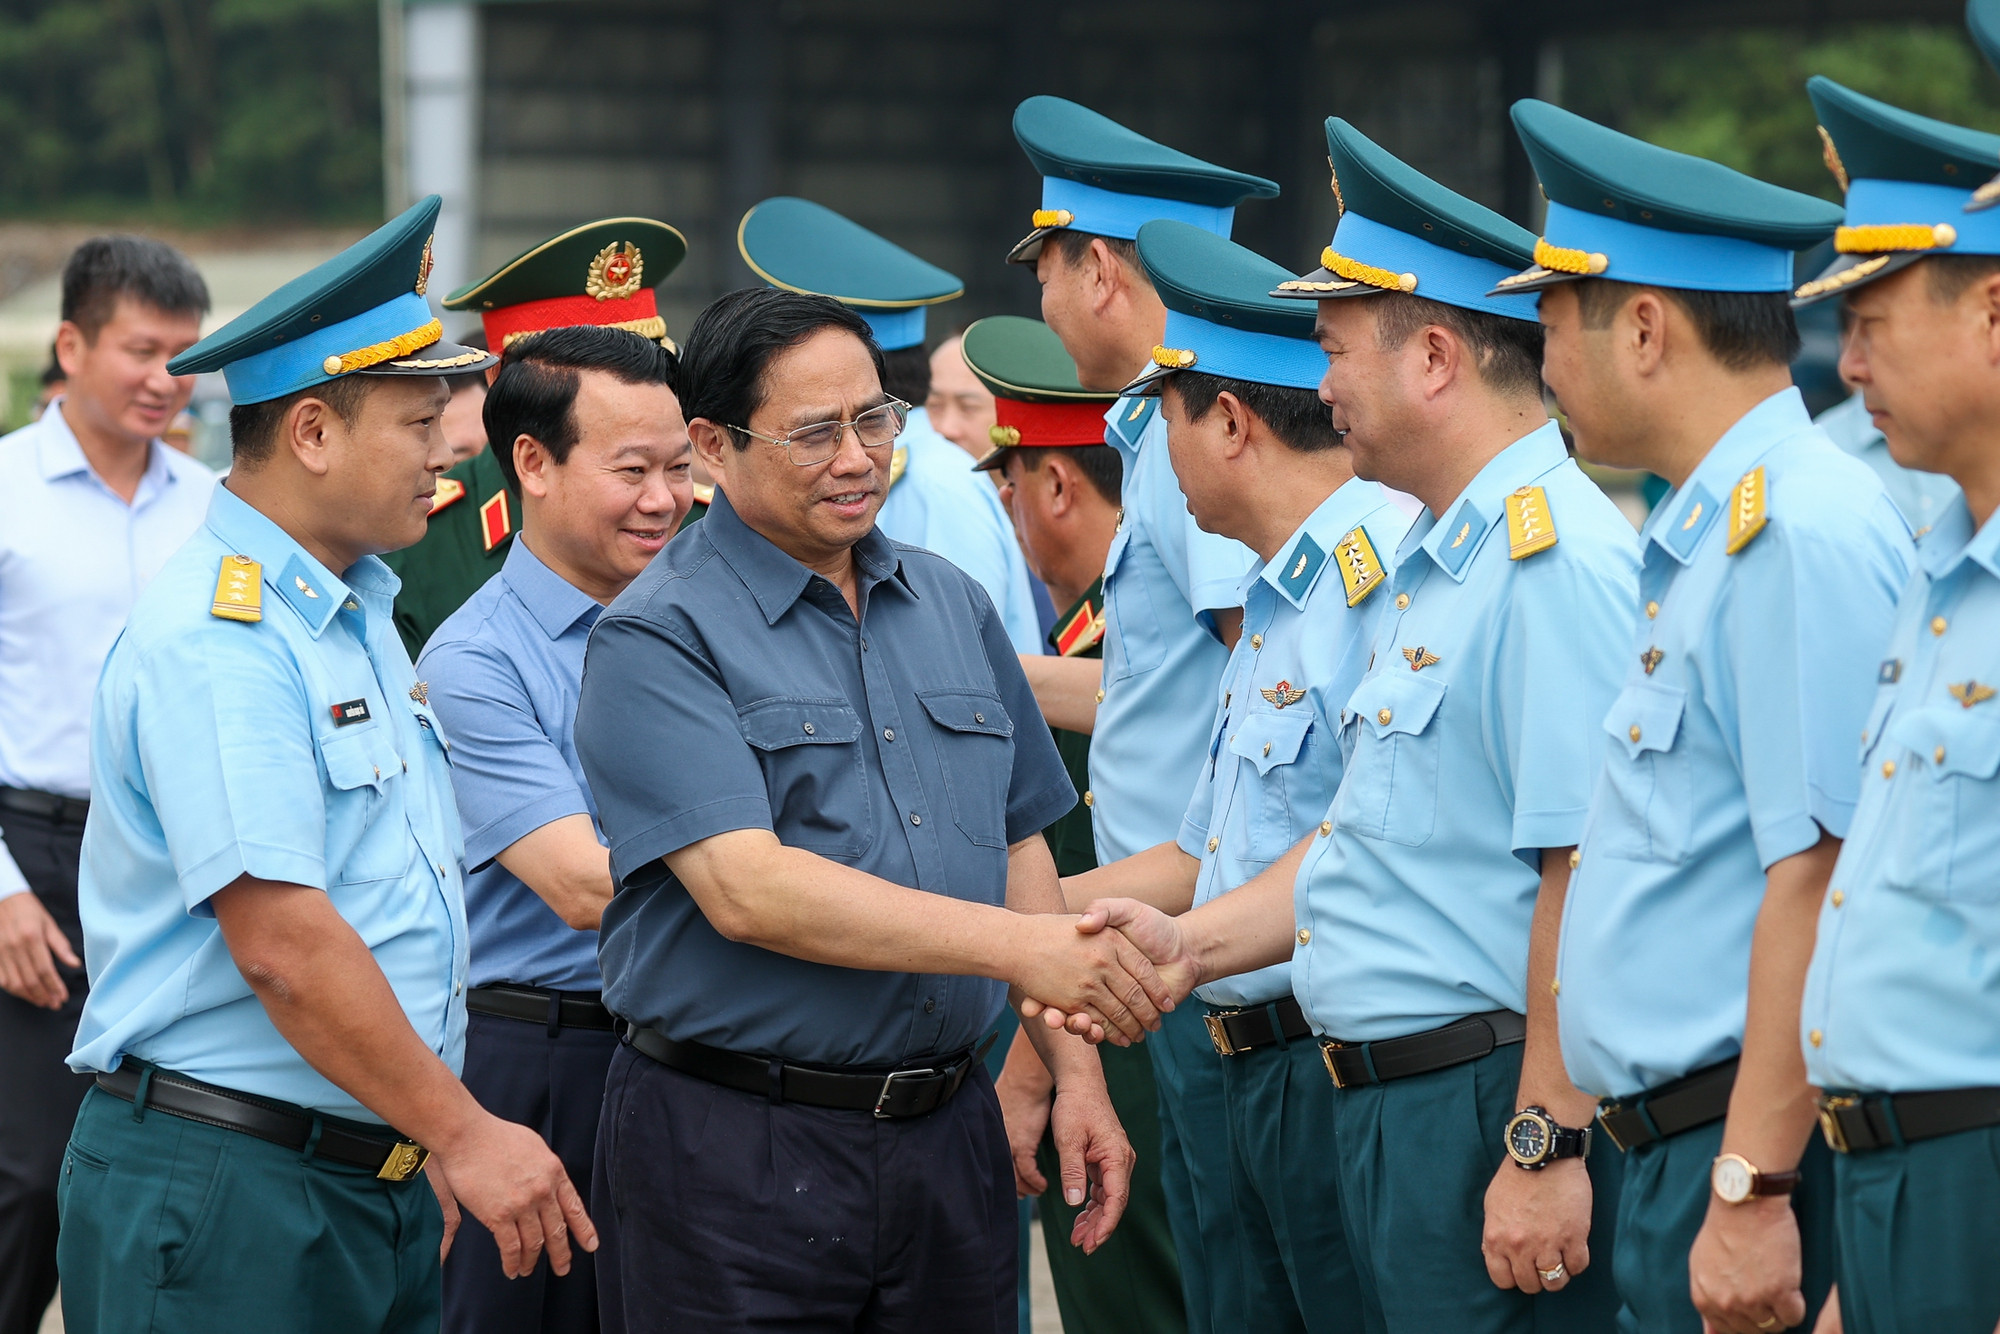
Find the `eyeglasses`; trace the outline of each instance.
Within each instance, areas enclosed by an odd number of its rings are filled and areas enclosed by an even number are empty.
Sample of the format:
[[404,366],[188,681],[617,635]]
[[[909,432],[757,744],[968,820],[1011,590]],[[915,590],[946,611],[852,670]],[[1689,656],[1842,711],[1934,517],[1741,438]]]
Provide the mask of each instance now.
[[887,403],[864,412],[851,421],[827,421],[799,427],[780,437],[773,437],[738,425],[729,428],[762,441],[783,447],[793,465],[805,468],[825,463],[838,453],[844,432],[851,427],[864,450],[889,447],[904,429],[911,407],[903,401],[892,399]]

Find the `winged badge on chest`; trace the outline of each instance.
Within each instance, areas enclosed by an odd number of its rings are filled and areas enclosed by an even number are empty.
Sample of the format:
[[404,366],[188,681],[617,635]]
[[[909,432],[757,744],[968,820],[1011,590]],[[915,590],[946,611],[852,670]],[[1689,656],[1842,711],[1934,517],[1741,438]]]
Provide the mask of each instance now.
[[1304,689],[1292,687],[1288,680],[1281,680],[1272,687],[1259,688],[1261,695],[1277,709],[1283,709],[1302,700],[1307,693]]

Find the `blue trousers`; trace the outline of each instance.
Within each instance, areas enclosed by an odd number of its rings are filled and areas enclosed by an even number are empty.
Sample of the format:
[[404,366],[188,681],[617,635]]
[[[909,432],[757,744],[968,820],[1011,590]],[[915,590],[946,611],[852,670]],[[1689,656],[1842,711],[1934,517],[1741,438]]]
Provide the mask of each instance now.
[[1846,1334],[1990,1334],[2000,1317],[2000,1135],[2000,1128],[1983,1128],[1865,1153],[1834,1155],[1841,1300]]
[[1201,1005],[1190,1000],[1164,1016],[1161,1030],[1149,1035],[1143,1045],[1152,1055],[1159,1100],[1162,1147],[1161,1179],[1180,1271],[1189,1334],[1231,1334],[1245,1327],[1240,1322],[1248,1301],[1248,1249],[1239,1227],[1222,1060],[1209,1038]]

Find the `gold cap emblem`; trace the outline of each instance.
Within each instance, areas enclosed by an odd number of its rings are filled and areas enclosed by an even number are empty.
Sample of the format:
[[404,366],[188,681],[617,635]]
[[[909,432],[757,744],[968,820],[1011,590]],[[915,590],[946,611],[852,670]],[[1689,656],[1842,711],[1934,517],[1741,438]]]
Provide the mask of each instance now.
[[641,250],[630,242],[614,243],[603,248],[591,261],[586,278],[585,293],[600,301],[628,298],[637,293],[642,286],[643,258]]
[[434,266],[433,248],[434,235],[426,239],[420,259],[419,269],[414,288],[415,295],[424,295]]

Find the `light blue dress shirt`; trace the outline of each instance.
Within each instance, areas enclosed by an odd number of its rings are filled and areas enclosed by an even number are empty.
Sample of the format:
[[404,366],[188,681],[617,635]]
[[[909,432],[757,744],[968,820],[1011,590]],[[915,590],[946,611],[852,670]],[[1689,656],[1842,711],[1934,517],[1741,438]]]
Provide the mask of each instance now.
[[[1682,486],[1656,506],[1642,533],[1641,618],[1621,662],[1624,688],[1602,721],[1609,741],[1565,908],[1557,970],[1562,1050],[1576,1086],[1604,1098],[1631,1096],[1738,1054],[1744,1028],[1752,936],[1768,868],[1831,835],[1845,837],[1860,787],[1853,747],[1870,702],[1877,665],[1912,557],[1905,524],[1872,471],[1833,447],[1812,423],[1797,389],[1787,388],[1752,409],[1724,434]],[[1762,467],[1766,526],[1734,555],[1728,554],[1734,488]]]
[[[1374,482],[1352,479],[1327,498],[1267,564],[1253,571],[1242,586],[1243,632],[1229,659],[1219,690],[1209,749],[1179,834],[1180,849],[1201,861],[1193,902],[1203,904],[1252,879],[1318,826],[1337,788],[1343,768],[1338,723],[1339,713],[1366,670],[1375,625],[1387,600],[1385,576],[1351,608],[1341,569],[1343,543],[1356,528],[1364,530],[1378,566],[1392,558],[1410,522]],[[1212,1005],[1256,1006],[1293,994],[1288,961],[1199,987],[1197,994]]]
[[1123,464],[1121,524],[1108,551],[1104,579],[1106,625],[1102,676],[1104,695],[1096,711],[1089,765],[1094,840],[1101,865],[1178,838],[1197,778],[1207,760],[1208,733],[1201,721],[1214,718],[1216,690],[1229,654],[1214,632],[1211,612],[1240,605],[1240,588],[1257,557],[1243,544],[1198,529],[1173,472],[1157,398],[1120,398],[1107,412],[1106,442],[1118,448]]
[[1816,951],[1806,981],[1800,1026],[1808,1076],[1818,1087],[1881,1092],[2000,1086],[2000,777],[2000,522],[1989,519],[1976,534],[1962,498],[1950,505],[1918,547],[1916,569],[1904,591],[1878,673],[1878,691],[1862,737],[1862,786],[1859,806],[1819,918]]
[[[390,618],[398,581],[376,557],[364,557],[338,578],[264,515],[218,486],[205,524],[141,595],[103,670],[93,714],[91,750],[93,803],[83,839],[79,899],[91,987],[68,1064],[79,1072],[114,1070],[128,1054],[217,1085],[359,1120],[380,1120],[314,1069],[281,1036],[239,971],[214,920],[210,897],[244,875],[321,889],[369,948],[418,1036],[456,1073],[463,1064],[467,938],[460,874],[461,840],[443,739]],[[262,620],[248,624],[211,615],[224,559],[237,553],[262,564]]]
[[[38,421],[0,439],[0,785],[88,798],[91,695],[105,658],[141,590],[203,521],[216,480],[206,467],[159,441],[152,442],[147,465],[129,504],[94,474],[64,415],[66,400],[57,399]],[[28,887],[0,841],[0,899]]]
[[[1551,422],[1514,442],[1486,464],[1441,521],[1420,513],[1396,556],[1367,674],[1341,714],[1346,770],[1330,811],[1330,832],[1313,843],[1294,885],[1300,937],[1293,958],[1294,988],[1316,1030],[1347,1042],[1402,1037],[1503,1007],[1524,1014],[1529,933],[1540,878],[1538,849],[1575,845],[1581,836],[1592,782],[1604,748],[1600,723],[1617,689],[1636,611],[1638,548],[1630,522],[1569,458],[1557,426]],[[1543,487],[1557,545],[1511,560],[1507,500],[1518,488]]]
[[926,408],[914,408],[898,443],[906,452],[906,469],[885,500],[876,522],[888,538],[939,553],[985,588],[1001,617],[1003,627],[1018,653],[1040,655],[1046,650],[1024,556],[997,490],[984,474],[972,471],[970,456],[931,427]]
[[1904,468],[1891,457],[1884,434],[1875,427],[1859,392],[1819,415],[1815,420],[1839,449],[1867,464],[1876,474],[1911,529],[1915,534],[1929,531],[1959,495],[1958,485],[1947,476]]
[[565,991],[599,991],[598,931],[570,928],[541,897],[494,859],[515,841],[556,820],[580,813],[597,818],[573,737],[587,639],[602,607],[550,569],[529,548],[530,536],[513,542],[501,570],[437,629],[419,659],[418,673],[453,742],[451,778],[465,832],[466,904],[471,940],[471,986],[505,982]]

